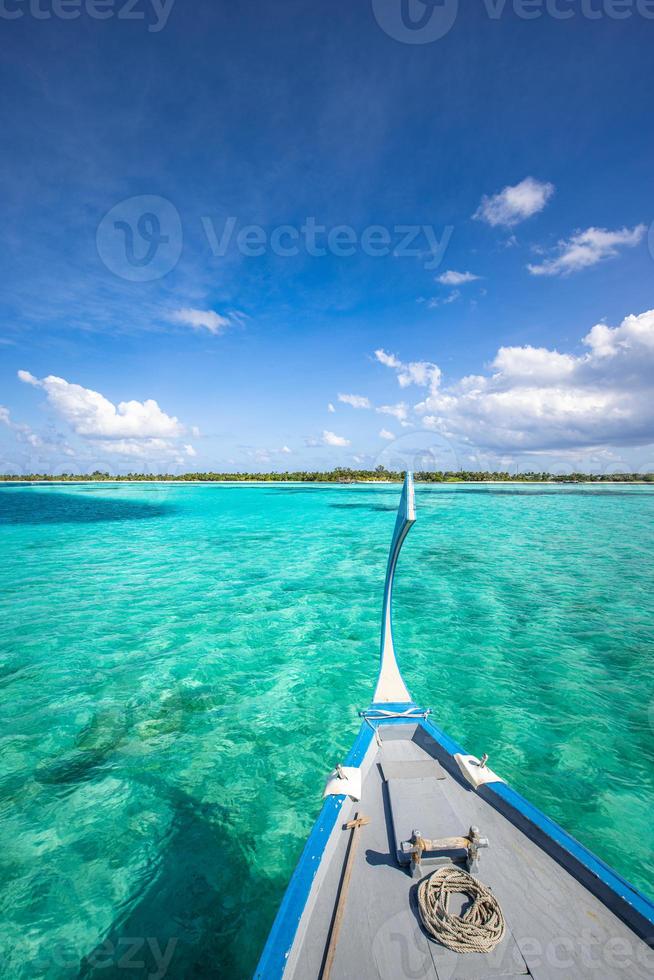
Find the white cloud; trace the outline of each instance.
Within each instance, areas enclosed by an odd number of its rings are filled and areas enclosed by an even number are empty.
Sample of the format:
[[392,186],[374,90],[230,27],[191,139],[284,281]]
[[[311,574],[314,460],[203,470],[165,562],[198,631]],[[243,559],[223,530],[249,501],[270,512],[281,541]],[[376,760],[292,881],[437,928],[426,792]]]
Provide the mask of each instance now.
[[461,296],[461,291],[458,289],[453,289],[446,298],[436,297],[431,298],[428,303],[428,308],[431,309],[437,308],[443,305],[448,305],[457,301]]
[[392,416],[402,423],[406,422],[409,410],[409,407],[406,403],[402,402],[394,405],[387,405],[379,406],[376,410],[378,413]]
[[336,411],[335,406],[331,403],[329,403],[327,409],[329,413],[335,413]]
[[427,386],[435,390],[438,386],[441,378],[441,370],[437,365],[431,362],[419,361],[405,363],[401,361],[394,355],[388,353],[381,348],[375,351],[375,358],[382,364],[396,370],[400,386],[404,388],[410,385]]
[[542,211],[555,192],[554,184],[541,182],[531,177],[528,177],[516,185],[506,187],[500,192],[491,196],[484,196],[478,209],[473,216],[474,219],[483,221],[494,227],[499,226],[512,227],[524,220]]
[[230,326],[231,322],[230,318],[221,315],[212,310],[202,310],[191,308],[183,308],[170,312],[169,319],[173,322],[188,326],[196,330],[206,330],[212,334],[216,335],[222,333]]
[[611,328],[602,323],[594,326],[584,339],[584,343],[591,348],[593,356],[599,358],[610,358],[620,354],[626,355],[639,360],[643,358],[645,363],[654,359],[654,310],[638,315],[631,315],[626,317],[619,327]]
[[324,429],[322,436],[322,444],[329,446],[340,447],[346,447],[351,444],[349,440],[330,431]]
[[19,371],[18,376],[20,380],[44,390],[52,407],[73,429],[80,436],[98,439],[176,437],[184,433],[184,428],[175,417],[169,416],[161,410],[155,400],[121,402],[116,406],[101,394],[53,375],[38,379],[26,371]]
[[351,394],[343,394],[339,393],[338,397],[338,401],[347,404],[356,409],[370,409],[371,405],[368,397]]
[[172,461],[179,463],[183,462],[184,456],[177,446],[164,439],[154,438],[150,439],[122,439],[97,441],[92,444],[97,452],[148,460]]
[[83,439],[96,452],[168,462],[182,463],[185,457],[196,455],[193,447],[187,444],[180,446],[178,441],[187,431],[178,419],[163,412],[155,400],[149,399],[142,402],[134,400],[122,402],[115,405],[100,393],[53,375],[38,379],[29,372],[22,370],[17,373],[20,380],[44,391],[49,404],[58,416],[68,424],[76,435]]
[[0,406],[0,423],[3,424],[12,431],[20,442],[26,443],[33,448],[41,448],[44,444],[43,439],[38,435],[32,431],[31,427],[26,424],[14,422],[11,417],[9,410],[4,406]]
[[625,318],[618,327],[596,324],[582,340],[588,351],[579,356],[530,346],[500,348],[487,374],[467,376],[457,383],[430,393],[416,408],[426,426],[437,430],[447,438],[498,451],[537,452],[612,446],[644,445],[654,442],[654,314],[654,310]]
[[[269,464],[273,462],[275,457],[291,454],[293,450],[285,445],[278,449],[260,448],[250,448],[244,447],[248,456],[255,459],[260,463],[265,463]],[[313,441],[307,440],[305,445],[319,445],[319,441]]]
[[402,364],[396,356],[388,353],[382,349],[375,350],[375,358],[385,366],[396,369],[401,368]]
[[528,264],[530,274],[544,276],[565,276],[577,271],[593,266],[606,259],[617,256],[620,247],[634,247],[641,242],[646,232],[646,226],[642,224],[631,229],[625,228],[613,231],[592,227],[576,233],[568,240],[559,241],[556,249],[557,255],[538,264]]
[[394,440],[395,438],[394,433],[384,428],[382,428],[379,433],[380,438],[387,440]]
[[481,277],[470,272],[464,272],[464,273],[452,270],[450,270],[437,277],[437,281],[442,284],[449,286],[458,286],[479,280]]
[[575,360],[574,356],[543,348],[537,348],[528,345],[521,347],[501,347],[491,365],[505,378],[528,381],[535,379],[541,381],[552,381],[561,380],[569,376],[574,372]]

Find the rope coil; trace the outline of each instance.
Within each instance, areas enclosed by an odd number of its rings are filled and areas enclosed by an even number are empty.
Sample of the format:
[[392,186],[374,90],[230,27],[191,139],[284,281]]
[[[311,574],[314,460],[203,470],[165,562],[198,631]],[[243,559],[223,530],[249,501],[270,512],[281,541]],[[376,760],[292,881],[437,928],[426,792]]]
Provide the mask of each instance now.
[[[418,905],[423,926],[430,935],[446,947],[458,953],[491,953],[505,936],[506,923],[499,903],[488,887],[465,871],[456,867],[449,866],[441,868],[421,881],[418,891]],[[450,896],[456,893],[464,894],[471,899],[471,904],[462,916],[449,914]]]

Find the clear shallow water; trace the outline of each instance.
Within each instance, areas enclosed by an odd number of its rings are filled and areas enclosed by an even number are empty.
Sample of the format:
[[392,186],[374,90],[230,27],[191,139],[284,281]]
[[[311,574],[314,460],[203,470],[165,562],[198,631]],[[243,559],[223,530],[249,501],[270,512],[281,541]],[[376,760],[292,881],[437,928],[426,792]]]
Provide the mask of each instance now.
[[[359,725],[355,710],[368,704],[375,679],[382,584],[399,487],[125,485],[0,489],[0,976],[12,977],[146,977],[171,952],[168,977],[249,976],[320,802],[324,775],[346,753]],[[472,752],[488,751],[493,766],[523,793],[648,893],[654,895],[654,676],[654,489],[636,487],[458,486],[417,489],[418,521],[403,550],[396,588],[396,646],[413,697],[434,709],[434,720]]]

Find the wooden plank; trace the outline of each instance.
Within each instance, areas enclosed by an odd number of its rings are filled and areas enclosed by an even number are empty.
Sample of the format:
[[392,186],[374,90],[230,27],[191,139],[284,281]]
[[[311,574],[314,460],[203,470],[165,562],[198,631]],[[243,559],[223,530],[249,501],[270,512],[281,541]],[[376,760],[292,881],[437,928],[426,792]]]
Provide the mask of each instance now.
[[331,973],[340,933],[348,894],[354,861],[362,827],[370,822],[369,817],[361,816],[357,813],[354,819],[346,824],[346,829],[351,832],[343,876],[338,894],[336,907],[331,927],[323,966],[320,975],[320,980],[329,980]]

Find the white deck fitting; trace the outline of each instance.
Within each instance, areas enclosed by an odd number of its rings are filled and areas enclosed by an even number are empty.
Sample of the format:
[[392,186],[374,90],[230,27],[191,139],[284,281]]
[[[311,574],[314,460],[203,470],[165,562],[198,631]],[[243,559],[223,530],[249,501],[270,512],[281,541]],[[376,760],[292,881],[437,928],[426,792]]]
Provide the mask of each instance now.
[[506,782],[486,765],[482,766],[481,761],[472,755],[455,754],[454,758],[462,773],[465,779],[475,788],[490,782]]

